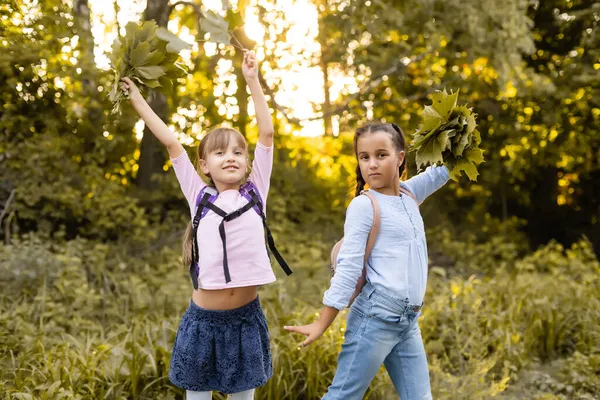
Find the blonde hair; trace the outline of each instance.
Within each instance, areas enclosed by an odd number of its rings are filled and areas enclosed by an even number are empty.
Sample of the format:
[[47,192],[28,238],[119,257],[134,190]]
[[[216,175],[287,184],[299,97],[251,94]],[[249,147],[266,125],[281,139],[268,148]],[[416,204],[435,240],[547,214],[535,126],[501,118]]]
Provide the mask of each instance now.
[[[237,145],[247,152],[247,144],[243,135],[235,129],[228,127],[219,127],[213,129],[206,134],[201,141],[197,149],[197,156],[198,160],[206,160],[207,156],[212,152],[219,149],[226,149],[229,145],[231,139],[233,138],[237,141]],[[182,250],[182,257],[184,266],[189,267],[192,261],[193,231],[192,221],[190,221],[186,229],[184,236]],[[208,174],[209,186],[214,187],[214,183]]]

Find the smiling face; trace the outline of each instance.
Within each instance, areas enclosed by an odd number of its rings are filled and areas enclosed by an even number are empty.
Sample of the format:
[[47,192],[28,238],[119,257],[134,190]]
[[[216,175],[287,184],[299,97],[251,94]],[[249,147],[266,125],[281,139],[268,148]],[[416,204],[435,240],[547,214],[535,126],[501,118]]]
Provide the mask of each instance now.
[[238,189],[246,175],[248,163],[248,156],[246,143],[242,135],[238,132],[232,129],[226,128],[218,128],[208,133],[202,141],[199,149],[200,155],[199,165],[202,172],[207,176],[211,178],[219,192],[230,189]]
[[399,170],[403,163],[405,155],[403,150],[398,149],[391,136],[396,132],[391,133],[383,130],[375,130],[363,133],[358,138],[356,144],[356,150],[360,172],[365,182],[373,189],[381,193],[391,195],[397,195],[399,188],[398,183],[400,176]]

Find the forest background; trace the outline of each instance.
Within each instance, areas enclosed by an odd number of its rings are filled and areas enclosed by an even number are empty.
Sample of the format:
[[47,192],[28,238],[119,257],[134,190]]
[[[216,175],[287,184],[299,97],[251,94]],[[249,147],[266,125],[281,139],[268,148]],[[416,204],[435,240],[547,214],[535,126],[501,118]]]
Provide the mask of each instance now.
[[[212,127],[224,123],[240,129],[253,147],[258,137],[253,111],[240,68],[242,52],[233,45],[215,44],[202,20],[211,11],[223,17],[238,44],[256,50],[276,129],[276,153],[267,215],[280,250],[296,273],[260,290],[272,337],[275,375],[256,395],[261,399],[315,399],[322,395],[333,378],[346,320],[340,317],[322,339],[304,350],[298,347],[301,338],[283,332],[282,326],[312,321],[329,282],[328,253],[339,237],[355,180],[351,137],[356,126],[376,120],[398,123],[411,139],[420,122],[420,112],[437,89],[460,90],[459,104],[468,103],[475,111],[487,162],[480,164],[478,182],[452,181],[422,204],[430,255],[430,277],[421,324],[435,399],[595,399],[600,391],[600,193],[600,36],[600,2],[577,0],[402,0],[241,0],[221,1],[113,0],[9,0],[0,4],[0,227],[0,395],[7,399],[181,399],[183,394],[166,378],[170,354],[179,319],[189,302],[190,284],[180,256],[181,237],[190,217],[165,151],[125,103],[121,117],[110,114],[111,45],[130,21],[154,20],[194,46],[180,55],[188,70],[167,93],[148,92],[149,102],[193,154],[202,135]],[[395,398],[392,384],[383,369],[366,393],[369,399]],[[414,154],[409,154],[410,176],[416,173]]]

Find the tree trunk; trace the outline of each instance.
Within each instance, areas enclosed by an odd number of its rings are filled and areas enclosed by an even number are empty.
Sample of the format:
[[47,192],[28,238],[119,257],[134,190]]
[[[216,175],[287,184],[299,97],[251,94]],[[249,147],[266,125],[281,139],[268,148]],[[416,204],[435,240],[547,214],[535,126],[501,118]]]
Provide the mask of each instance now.
[[320,45],[321,51],[321,55],[319,61],[319,65],[323,72],[324,82],[323,88],[324,92],[324,102],[322,105],[322,112],[324,116],[323,120],[324,126],[324,131],[325,135],[333,136],[332,122],[332,116],[327,114],[331,112],[331,104],[330,93],[329,93],[331,85],[328,74],[328,65],[330,57],[328,46],[326,42],[326,30],[320,17],[318,22],[319,26],[319,33],[317,39]]
[[95,84],[94,69],[95,71],[94,56],[94,39],[91,32],[90,11],[88,0],[75,0],[73,8],[76,31],[78,35],[82,54],[79,64],[82,69],[82,83],[87,95],[88,94],[97,89]]
[[323,72],[324,80],[324,102],[322,106],[322,111],[324,115],[323,122],[324,120],[324,129],[325,135],[333,136],[333,132],[331,120],[332,120],[332,116],[327,114],[331,113],[330,86],[331,86],[328,74],[328,63],[322,56],[320,63]]
[[102,131],[104,124],[104,106],[100,100],[102,97],[98,91],[98,76],[94,58],[94,39],[91,31],[90,12],[88,0],[75,0],[73,4],[73,10],[75,26],[75,31],[78,37],[81,54],[78,61],[81,71],[82,93],[84,102],[83,107],[86,111],[88,123],[80,125],[79,130],[80,134],[84,141],[82,150],[84,154],[92,154],[95,147],[95,143],[98,133]]
[[[156,185],[152,181],[152,175],[162,173],[166,159],[166,155],[162,145],[147,127],[145,127],[140,148],[139,171],[135,182],[138,187],[149,190],[154,189]],[[169,4],[168,0],[148,0],[146,9],[144,15],[144,20],[155,20],[158,26],[166,27],[169,19]],[[167,122],[168,112],[168,107],[166,99],[164,95],[157,91],[151,90],[146,98],[150,106],[163,121]]]

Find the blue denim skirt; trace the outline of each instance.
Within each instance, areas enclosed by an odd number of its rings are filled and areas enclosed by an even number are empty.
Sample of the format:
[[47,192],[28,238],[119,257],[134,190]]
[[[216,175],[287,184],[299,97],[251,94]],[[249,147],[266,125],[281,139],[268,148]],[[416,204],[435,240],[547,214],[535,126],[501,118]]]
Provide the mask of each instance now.
[[217,391],[227,394],[236,393],[256,388],[265,384],[272,375],[272,362],[270,348],[270,338],[265,317],[258,298],[239,308],[231,310],[206,310],[192,302],[182,318],[177,333],[170,363],[169,378],[173,384],[186,390],[197,391]]

